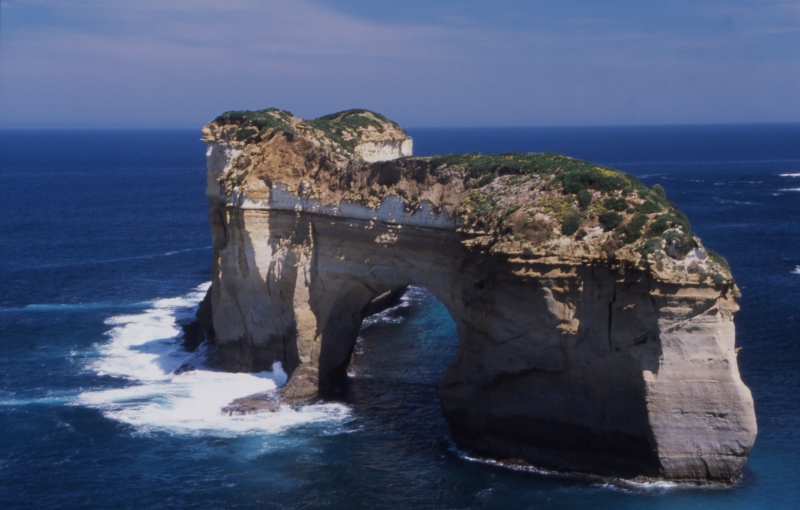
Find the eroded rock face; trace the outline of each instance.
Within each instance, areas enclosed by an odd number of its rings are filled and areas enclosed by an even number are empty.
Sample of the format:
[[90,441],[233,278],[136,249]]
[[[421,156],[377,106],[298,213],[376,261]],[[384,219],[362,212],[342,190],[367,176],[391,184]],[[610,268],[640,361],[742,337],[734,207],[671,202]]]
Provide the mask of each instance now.
[[412,284],[424,286],[446,306],[458,328],[458,355],[437,383],[443,411],[457,440],[481,453],[500,459],[517,459],[550,468],[615,476],[730,482],[739,475],[757,434],[751,394],[738,375],[732,318],[738,293],[723,259],[710,255],[659,190],[648,190],[629,176],[556,155],[416,158],[370,163],[410,155],[411,141],[398,126],[371,112],[353,110],[307,122],[276,110],[222,116],[203,130],[208,144],[208,194],[214,247],[213,283],[210,292],[214,334],[221,360],[232,370],[265,370],[278,360],[292,376],[281,392],[285,401],[298,402],[336,392],[342,385],[363,318],[375,296]]

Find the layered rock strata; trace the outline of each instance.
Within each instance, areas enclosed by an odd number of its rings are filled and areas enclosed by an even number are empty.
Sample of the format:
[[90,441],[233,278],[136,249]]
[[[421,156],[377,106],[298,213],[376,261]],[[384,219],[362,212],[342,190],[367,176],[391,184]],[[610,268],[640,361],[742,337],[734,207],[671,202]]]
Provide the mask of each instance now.
[[203,128],[208,145],[208,194],[214,247],[213,280],[209,295],[214,337],[221,361],[232,370],[263,371],[279,360],[291,377],[282,391],[283,401],[296,402],[337,393],[345,380],[361,322],[376,297],[412,284],[424,286],[445,305],[457,326],[459,345],[456,357],[437,383],[442,410],[457,441],[485,455],[567,471],[700,482],[730,482],[739,475],[757,434],[752,399],[737,370],[733,317],[738,292],[724,260],[705,249],[659,186],[649,190],[630,175],[552,154],[463,155],[411,158],[411,140],[397,125],[370,111],[354,110],[306,122],[278,109],[255,112],[229,112]]

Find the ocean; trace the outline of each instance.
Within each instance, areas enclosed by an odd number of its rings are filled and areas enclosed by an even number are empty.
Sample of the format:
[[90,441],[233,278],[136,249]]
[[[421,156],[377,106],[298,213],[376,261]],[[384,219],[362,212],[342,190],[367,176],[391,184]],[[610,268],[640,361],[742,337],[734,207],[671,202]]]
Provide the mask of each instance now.
[[417,155],[458,152],[559,152],[633,173],[649,186],[658,183],[688,216],[705,245],[727,257],[742,293],[736,321],[740,371],[754,396],[760,432],[741,481],[730,488],[699,488],[666,483],[643,484],[580,479],[534,470],[511,470],[472,455],[451,442],[433,385],[456,351],[455,327],[443,306],[422,288],[412,288],[399,305],[365,321],[354,358],[349,392],[340,400],[272,414],[232,417],[219,411],[231,399],[282,385],[286,377],[279,366],[261,374],[228,374],[215,365],[213,347],[203,346],[191,353],[182,348],[180,323],[190,319],[210,280],[211,245],[205,196],[205,147],[198,131],[0,131],[0,177],[5,186],[0,244],[0,509],[58,508],[375,508],[764,509],[800,508],[800,174],[800,124],[765,125],[523,128],[409,129]]

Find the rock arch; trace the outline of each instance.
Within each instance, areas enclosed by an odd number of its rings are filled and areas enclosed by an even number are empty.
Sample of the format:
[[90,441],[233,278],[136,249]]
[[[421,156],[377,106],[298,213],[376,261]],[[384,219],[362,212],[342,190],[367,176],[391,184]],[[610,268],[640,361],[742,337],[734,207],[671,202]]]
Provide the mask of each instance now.
[[[219,356],[233,370],[263,370],[280,360],[291,376],[281,396],[295,402],[335,392],[343,380],[366,309],[375,296],[409,284],[423,285],[443,303],[455,321],[460,341],[456,357],[437,383],[442,409],[456,439],[487,456],[530,462],[538,466],[612,476],[665,478],[698,481],[732,481],[741,471],[756,433],[751,395],[739,377],[734,346],[735,288],[731,282],[709,283],[685,268],[691,261],[666,259],[649,269],[637,266],[624,246],[610,257],[616,237],[597,226],[586,242],[549,232],[551,241],[537,253],[505,247],[520,244],[515,236],[501,246],[498,230],[521,206],[507,207],[500,222],[474,213],[484,198],[464,171],[420,160],[368,163],[369,154],[401,156],[410,143],[403,132],[386,125],[364,154],[356,143],[347,157],[312,142],[316,127],[291,119],[293,132],[237,144],[235,130],[219,118],[203,132],[208,143],[210,217],[214,242],[213,282],[209,294]],[[472,220],[457,212],[471,201]],[[528,214],[533,228],[548,217]]]

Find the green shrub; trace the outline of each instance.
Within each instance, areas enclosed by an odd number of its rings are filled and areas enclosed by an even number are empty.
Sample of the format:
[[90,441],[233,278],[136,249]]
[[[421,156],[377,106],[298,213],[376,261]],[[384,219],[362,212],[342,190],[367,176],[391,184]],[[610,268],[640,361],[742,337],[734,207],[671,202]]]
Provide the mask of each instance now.
[[579,191],[577,195],[580,208],[584,210],[591,204],[593,196],[588,190],[584,189]]
[[559,174],[558,179],[562,181],[565,193],[577,194],[583,189],[593,189],[607,193],[628,187],[629,183],[629,178],[624,173],[587,165],[581,168],[576,168]]
[[648,232],[648,236],[656,236],[660,235],[669,229],[680,227],[683,232],[686,233],[690,232],[690,224],[684,215],[678,211],[673,211],[677,214],[662,214],[656,217],[649,227]]
[[579,212],[573,209],[566,212],[563,223],[562,224],[561,231],[563,235],[570,236],[574,234],[580,228],[581,222],[581,217]]
[[657,204],[651,200],[647,200],[635,208],[636,211],[646,214],[656,213],[662,211],[662,207]]
[[[662,247],[662,240],[659,236],[658,238],[653,238],[646,241],[641,249],[641,252],[644,258],[651,254],[655,254],[661,251]],[[663,253],[661,256],[663,257]]]
[[658,197],[662,199],[665,199],[665,191],[663,187],[659,184],[655,184],[652,188],[651,191]]
[[494,180],[496,176],[492,173],[488,173],[483,175],[475,182],[475,187],[482,187],[489,184],[490,183]]
[[619,197],[608,197],[603,202],[603,206],[607,209],[617,211],[619,212],[624,211],[628,208],[628,204],[625,198]]
[[470,153],[472,154],[459,154],[435,155],[430,158],[431,164],[435,167],[446,165],[453,168],[462,167],[467,169],[470,177],[477,179],[485,178],[486,175],[492,175],[492,179],[497,175],[514,175],[536,173],[539,169],[538,164],[539,160],[538,155],[516,153],[490,154]]
[[[390,121],[378,113],[362,109],[351,109],[323,116],[313,120],[307,121],[308,124],[323,132],[325,136],[347,152],[353,152],[360,141],[360,130],[371,126],[381,132],[385,123],[398,127],[396,123]],[[344,133],[350,133],[347,138]]]
[[698,245],[693,235],[674,231],[670,231],[665,233],[663,237],[666,241],[664,249],[669,256],[677,260],[682,259],[692,250],[698,246]]
[[603,226],[606,231],[614,229],[622,223],[623,218],[618,212],[614,211],[606,211],[599,215],[599,221]]
[[471,178],[478,179],[487,174],[499,175],[522,174],[555,175],[556,181],[562,184],[564,193],[577,195],[583,190],[592,189],[605,192],[620,190],[629,192],[635,189],[648,190],[636,178],[630,175],[566,156],[549,153],[518,153],[488,154],[473,153],[469,154],[434,155],[430,159],[433,166],[438,167],[443,165],[466,168]]
[[273,130],[288,133],[292,131],[290,120],[293,115],[289,112],[273,108],[263,110],[251,111],[246,110],[240,111],[232,111],[226,112],[216,118],[215,122],[221,125],[236,125],[237,129],[233,135],[234,139],[240,141],[248,141],[257,136],[264,136],[269,132]]
[[238,141],[244,141],[249,139],[258,134],[258,130],[249,126],[248,128],[242,129],[237,130],[234,134],[234,139]]
[[399,127],[396,123],[392,122],[382,115],[378,113],[363,109],[352,109],[326,115],[308,122],[324,131],[335,125],[338,127],[356,130],[367,127],[373,127],[380,131],[383,129],[383,123],[387,123],[394,126]]
[[636,241],[641,237],[643,228],[648,219],[648,215],[641,213],[636,213],[627,224],[617,226],[617,232],[625,235],[625,239],[628,244]]

